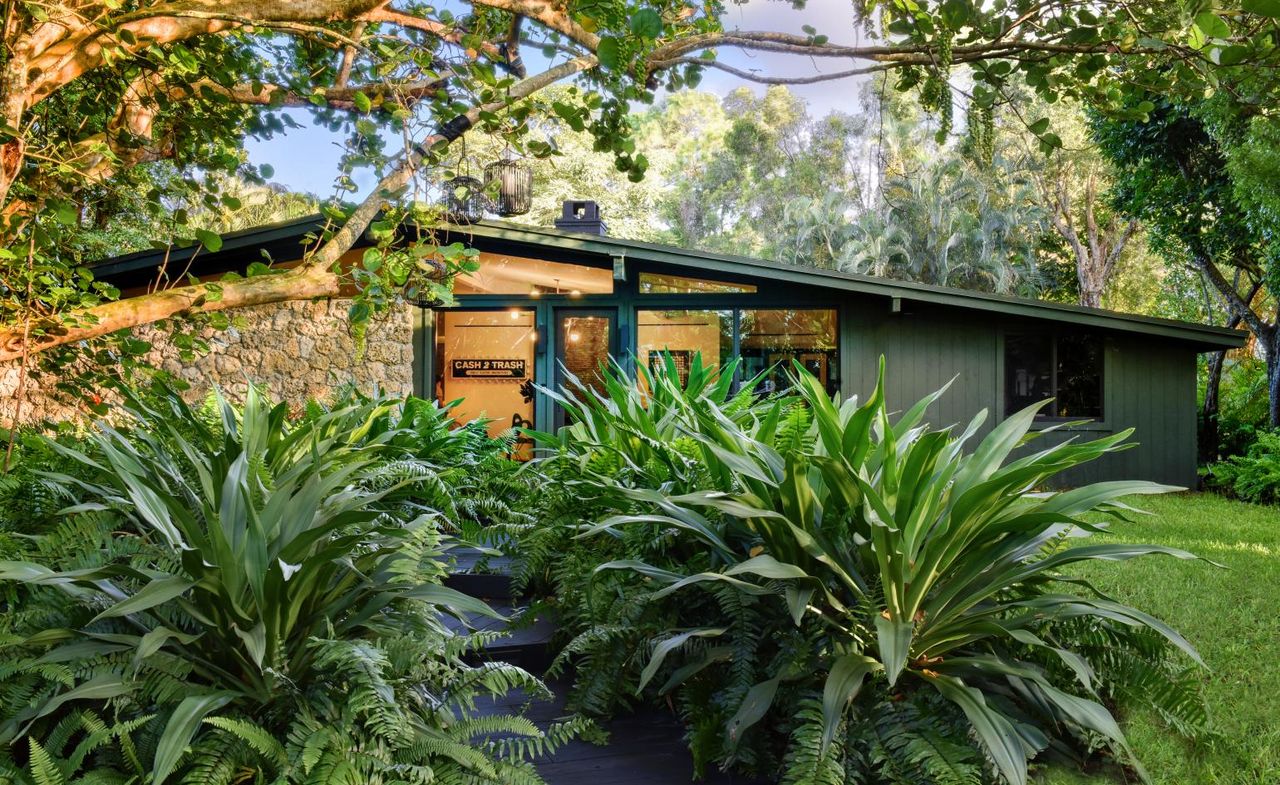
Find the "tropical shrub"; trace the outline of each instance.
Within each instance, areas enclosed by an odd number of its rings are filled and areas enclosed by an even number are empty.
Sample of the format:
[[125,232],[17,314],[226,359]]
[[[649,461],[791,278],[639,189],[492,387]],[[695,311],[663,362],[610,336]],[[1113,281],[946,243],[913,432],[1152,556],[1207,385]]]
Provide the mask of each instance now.
[[[1245,454],[1260,434],[1268,429],[1269,396],[1265,361],[1241,351],[1242,357],[1229,357],[1224,365],[1218,395],[1217,443],[1209,445],[1212,455],[1223,459]],[[1201,387],[1203,388],[1205,374],[1201,373]]]
[[510,460],[518,434],[513,429],[495,438],[489,435],[486,420],[475,420],[460,424],[451,413],[452,405],[410,396],[400,399],[368,394],[351,385],[343,390],[330,402],[309,401],[304,416],[309,419],[325,418],[336,432],[354,433],[358,444],[379,444],[394,457],[384,473],[384,480],[408,473],[418,476],[411,493],[414,503],[442,512],[444,523],[469,542],[505,541],[507,533],[525,528],[532,520],[519,509],[525,505],[525,496],[532,491],[519,472],[520,465]]
[[1280,431],[1260,431],[1244,455],[1236,455],[1210,466],[1208,476],[1210,487],[1246,501],[1265,504],[1280,504]]
[[129,402],[130,422],[119,428],[105,426],[81,448],[49,442],[49,446],[87,471],[55,477],[80,495],[57,528],[37,540],[29,560],[0,562],[0,579],[25,588],[3,623],[5,664],[0,670],[0,765],[14,781],[63,782],[85,775],[96,781],[215,782],[538,782],[530,758],[560,743],[581,726],[575,720],[542,730],[521,716],[476,713],[478,695],[547,694],[539,679],[506,664],[469,665],[467,655],[493,634],[453,634],[441,615],[495,615],[484,603],[441,586],[448,546],[439,513],[411,499],[431,469],[405,470],[404,428],[385,426],[389,405],[359,401],[294,420],[252,388],[241,409],[216,396],[213,406],[193,412],[179,397]]
[[[1147,702],[1184,732],[1199,733],[1207,721],[1194,682],[1178,651],[1199,662],[1192,646],[1159,620],[1102,596],[1062,570],[1087,560],[1123,560],[1152,553],[1191,559],[1185,551],[1154,546],[1080,544],[1090,535],[1133,512],[1122,497],[1171,490],[1151,483],[1118,481],[1059,491],[1042,491],[1063,471],[1125,447],[1128,431],[1085,443],[1035,444],[1044,432],[1029,430],[1038,406],[1016,413],[979,440],[985,413],[957,433],[929,426],[924,416],[941,391],[894,417],[879,385],[865,403],[830,398],[817,380],[797,367],[794,379],[799,398],[748,400],[722,392],[712,395],[692,377],[683,391],[675,373],[630,386],[619,370],[610,373],[608,401],[585,390],[566,398],[575,417],[548,469],[568,462],[578,474],[587,522],[563,520],[561,528],[582,550],[561,556],[556,586],[576,635],[563,657],[575,663],[580,707],[607,710],[628,698],[607,691],[604,669],[615,685],[629,672],[637,694],[664,699],[681,712],[696,761],[799,782],[1025,782],[1032,757],[1101,751],[1142,772],[1113,715],[1114,707]],[[646,409],[640,387],[658,390]],[[603,554],[589,571],[590,552]]]

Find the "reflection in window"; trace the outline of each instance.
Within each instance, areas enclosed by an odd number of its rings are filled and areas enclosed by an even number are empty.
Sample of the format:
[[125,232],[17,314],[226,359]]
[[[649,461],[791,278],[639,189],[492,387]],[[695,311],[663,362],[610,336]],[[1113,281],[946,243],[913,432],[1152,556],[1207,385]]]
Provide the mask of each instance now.
[[[613,320],[608,316],[597,314],[566,314],[561,316],[558,343],[558,360],[563,372],[570,374],[585,386],[603,395],[607,394],[603,372],[609,366],[613,333]],[[566,379],[561,379],[558,386],[566,386]],[[579,394],[579,390],[573,389],[574,395]]]
[[1055,399],[1039,411],[1038,418],[1081,418],[1100,419],[1103,415],[1102,369],[1103,363],[1102,341],[1096,336],[1083,335],[1011,334],[1005,336],[1005,414],[1009,415],[1048,398]]
[[740,313],[740,355],[743,360],[741,372],[744,380],[765,374],[756,384],[756,391],[764,395],[780,391],[788,387],[787,374],[796,360],[821,381],[828,392],[834,394],[839,388],[838,337],[836,311],[832,309],[742,309]]
[[637,333],[637,359],[639,366],[651,370],[658,368],[664,361],[664,353],[670,356],[680,373],[682,384],[687,383],[689,369],[696,355],[700,355],[704,365],[717,366],[732,356],[733,338],[733,312],[728,310],[640,310],[638,314]]
[[[487,426],[490,435],[496,436],[513,427],[533,428],[534,424],[534,365],[537,335],[534,310],[511,309],[499,311],[437,310],[436,344],[434,376],[436,398],[442,402],[460,401],[452,412],[459,423],[481,418],[492,420]],[[520,452],[525,458],[532,444],[522,444]]]
[[611,269],[488,253],[481,253],[478,258],[479,270],[457,276],[454,283],[454,294],[461,295],[503,294],[528,295],[557,294],[575,296],[589,294],[607,294],[613,292],[613,274]]
[[693,278],[675,275],[667,275],[652,273],[640,273],[639,278],[639,290],[641,294],[692,294],[715,293],[754,293],[758,290],[755,285],[733,283]]

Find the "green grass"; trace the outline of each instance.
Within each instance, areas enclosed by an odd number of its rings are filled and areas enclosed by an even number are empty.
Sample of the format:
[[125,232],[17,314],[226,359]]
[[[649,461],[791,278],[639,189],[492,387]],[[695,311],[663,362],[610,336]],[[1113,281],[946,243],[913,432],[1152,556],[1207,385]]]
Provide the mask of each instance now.
[[[1154,513],[1129,524],[1116,524],[1104,540],[1157,543],[1185,549],[1226,566],[1221,570],[1203,562],[1185,562],[1153,556],[1124,563],[1092,564],[1079,572],[1115,598],[1161,617],[1185,635],[1199,650],[1210,669],[1204,673],[1205,696],[1217,736],[1212,741],[1196,745],[1186,743],[1151,716],[1128,716],[1123,721],[1133,747],[1156,783],[1172,785],[1270,785],[1280,782],[1280,509],[1247,504],[1207,494],[1180,494],[1139,500],[1139,506]],[[1112,785],[1121,779],[1116,772],[1087,775],[1053,768],[1040,776],[1043,785]]]

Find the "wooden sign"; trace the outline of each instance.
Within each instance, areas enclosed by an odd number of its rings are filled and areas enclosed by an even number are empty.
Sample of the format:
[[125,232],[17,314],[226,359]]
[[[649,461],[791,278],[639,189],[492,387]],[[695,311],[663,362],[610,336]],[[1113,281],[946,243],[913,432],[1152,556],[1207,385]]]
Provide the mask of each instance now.
[[453,378],[523,379],[527,377],[527,365],[525,359],[509,359],[487,358],[466,359],[458,358],[450,361],[450,374]]

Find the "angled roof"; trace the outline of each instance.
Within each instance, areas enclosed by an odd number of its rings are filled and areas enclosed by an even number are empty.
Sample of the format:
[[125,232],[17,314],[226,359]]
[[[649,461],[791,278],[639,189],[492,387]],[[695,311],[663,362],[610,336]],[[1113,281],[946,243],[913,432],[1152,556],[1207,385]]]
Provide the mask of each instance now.
[[[770,279],[859,294],[876,295],[906,301],[1118,331],[1189,342],[1203,351],[1242,347],[1249,334],[1243,331],[1067,304],[875,277],[666,245],[505,222],[486,220],[473,225],[446,228],[449,238],[466,241],[474,238],[536,246],[605,257],[619,257],[663,264],[702,274],[710,272]],[[296,258],[302,238],[324,226],[322,217],[314,216],[224,235],[222,248],[216,253],[187,248],[173,250],[167,254],[171,268],[194,258],[192,273],[208,274],[262,261],[264,251],[279,262]],[[165,251],[145,251],[105,260],[94,265],[95,275],[127,285],[130,280],[146,281],[165,258]]]

